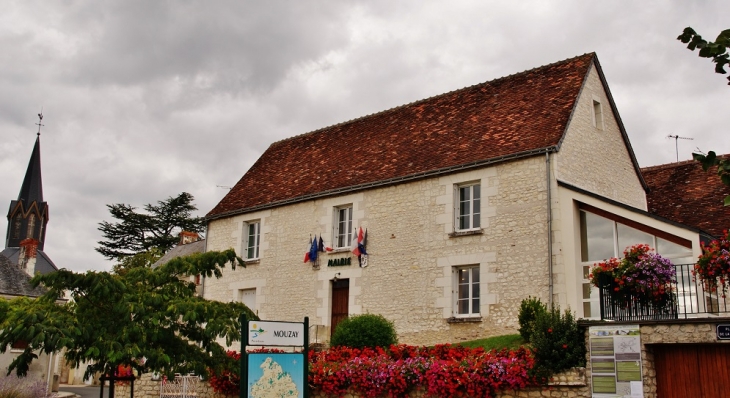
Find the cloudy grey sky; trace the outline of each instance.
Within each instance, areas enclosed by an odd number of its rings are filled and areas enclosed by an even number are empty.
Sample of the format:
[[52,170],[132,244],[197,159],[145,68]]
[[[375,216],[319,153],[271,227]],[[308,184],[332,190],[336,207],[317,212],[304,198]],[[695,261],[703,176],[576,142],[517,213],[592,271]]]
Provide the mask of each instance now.
[[[110,269],[112,264],[93,250],[100,237],[98,222],[110,219],[105,204],[121,202],[139,206],[187,191],[195,196],[200,216],[208,212],[227,192],[217,185],[233,186],[271,142],[402,104],[593,51],[597,53],[641,167],[675,161],[675,142],[666,135],[693,137],[694,141],[679,141],[679,160],[689,159],[694,148],[730,154],[727,119],[730,88],[708,60],[697,57],[674,38],[690,25],[710,40],[730,25],[730,8],[724,1],[418,1],[52,1],[4,1],[0,26],[0,207],[16,199],[35,138],[37,114],[43,107],[44,123],[41,139],[45,199],[51,208],[45,249],[58,266],[78,271]],[[0,232],[4,236],[8,221],[2,216]]]

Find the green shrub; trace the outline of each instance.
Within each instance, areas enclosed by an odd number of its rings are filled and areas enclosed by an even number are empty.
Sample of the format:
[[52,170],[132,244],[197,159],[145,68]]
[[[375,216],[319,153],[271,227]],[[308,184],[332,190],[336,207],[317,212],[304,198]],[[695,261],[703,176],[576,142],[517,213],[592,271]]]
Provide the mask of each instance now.
[[361,315],[352,316],[341,321],[337,326],[330,343],[331,346],[345,346],[354,348],[375,347],[388,347],[393,344],[397,344],[397,337],[393,323],[387,320],[382,315],[366,314]]
[[586,346],[584,332],[578,325],[572,313],[568,310],[561,314],[560,308],[556,306],[549,310],[538,314],[534,322],[530,341],[536,362],[534,369],[534,375],[544,380],[551,375],[574,367],[585,366],[586,358]]
[[518,321],[520,326],[519,331],[520,334],[524,340],[529,342],[531,337],[533,327],[535,320],[539,314],[544,314],[548,311],[546,305],[538,298],[529,296],[527,299],[522,300],[518,316]]

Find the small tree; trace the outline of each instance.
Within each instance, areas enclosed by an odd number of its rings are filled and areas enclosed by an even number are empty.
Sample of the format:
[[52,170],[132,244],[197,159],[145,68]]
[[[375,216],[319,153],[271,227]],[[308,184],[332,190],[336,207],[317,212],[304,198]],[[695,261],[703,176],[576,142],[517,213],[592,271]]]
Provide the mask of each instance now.
[[520,327],[519,332],[523,339],[528,342],[530,341],[536,318],[541,315],[547,312],[547,306],[538,298],[529,296],[527,299],[522,300],[518,316],[518,320]]
[[585,366],[586,356],[586,343],[583,329],[579,327],[572,313],[568,310],[561,314],[560,308],[555,306],[550,309],[537,315],[534,322],[530,341],[535,359],[534,375],[540,379],[545,380],[551,375],[574,367]]
[[[49,291],[38,299],[20,298],[0,303],[0,352],[5,352],[10,345],[21,340],[28,343],[28,347],[13,360],[8,369],[8,374],[14,370],[20,375],[25,375],[37,352],[59,352],[65,348],[65,358],[71,363],[91,362],[86,370],[84,378],[96,372],[111,374],[121,365],[130,366],[139,372],[157,371],[166,374],[195,372],[203,375],[209,368],[232,367],[230,360],[217,339],[224,338],[228,346],[240,339],[240,314],[244,312],[249,319],[258,319],[255,314],[242,303],[209,301],[195,295],[195,284],[181,279],[185,275],[199,275],[220,278],[224,267],[229,263],[233,269],[237,264],[244,265],[232,248],[223,252],[207,252],[176,258],[157,268],[143,266],[128,268],[121,274],[89,271],[80,275],[64,269],[53,273],[35,276],[31,282],[34,286],[43,284]],[[72,299],[63,305],[55,303],[64,291],[69,291]]]
[[175,197],[170,197],[163,201],[158,201],[156,205],[148,204],[144,206],[145,213],[138,212],[136,208],[127,204],[117,204],[107,205],[112,218],[120,221],[111,223],[103,220],[99,225],[99,230],[103,233],[104,240],[97,242],[100,246],[94,249],[109,260],[120,260],[136,254],[146,252],[153,248],[158,248],[163,254],[178,243],[176,234],[183,230],[193,232],[202,232],[204,227],[204,220],[200,217],[193,217],[192,212],[198,209],[193,203],[194,199],[191,194],[184,192]]
[[390,345],[397,344],[397,335],[393,323],[384,318],[382,315],[368,314],[363,314],[346,318],[339,323],[332,337],[330,344],[333,346],[345,346],[354,348],[375,347],[389,347]]

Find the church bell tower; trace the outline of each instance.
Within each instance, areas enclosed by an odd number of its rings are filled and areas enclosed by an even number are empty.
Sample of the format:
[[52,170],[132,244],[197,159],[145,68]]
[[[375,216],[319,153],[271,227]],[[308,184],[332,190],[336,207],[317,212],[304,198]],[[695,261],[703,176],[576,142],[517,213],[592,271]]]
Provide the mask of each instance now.
[[8,223],[5,248],[18,248],[22,246],[22,242],[32,239],[37,250],[43,250],[45,241],[46,226],[49,218],[49,210],[48,205],[43,199],[43,194],[41,172],[40,129],[43,116],[39,113],[39,128],[37,136],[26,172],[17,200],[12,200],[7,217]]

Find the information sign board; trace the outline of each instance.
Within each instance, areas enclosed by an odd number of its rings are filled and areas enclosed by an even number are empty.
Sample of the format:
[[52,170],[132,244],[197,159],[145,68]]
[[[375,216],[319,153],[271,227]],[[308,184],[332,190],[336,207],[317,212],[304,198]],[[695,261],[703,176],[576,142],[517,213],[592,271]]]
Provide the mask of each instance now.
[[590,326],[589,331],[589,337],[591,372],[591,389],[593,398],[638,398],[643,397],[643,390],[640,333],[638,325],[608,325],[604,326]]
[[248,321],[248,334],[247,345],[273,346],[304,346],[304,323],[268,321]]

